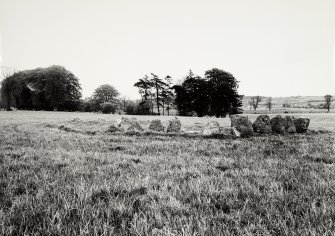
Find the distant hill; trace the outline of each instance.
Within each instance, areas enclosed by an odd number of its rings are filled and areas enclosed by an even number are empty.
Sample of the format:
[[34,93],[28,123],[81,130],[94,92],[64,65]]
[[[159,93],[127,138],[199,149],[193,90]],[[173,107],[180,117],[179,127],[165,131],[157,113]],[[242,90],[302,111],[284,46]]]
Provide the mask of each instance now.
[[[324,97],[322,96],[292,96],[288,97],[272,97],[273,107],[274,110],[287,108],[304,109],[320,109],[324,103]],[[253,96],[245,96],[243,99],[243,109],[246,111],[250,110],[249,104],[250,98]],[[266,110],[265,102],[267,101],[268,97],[263,97],[263,98],[257,110]],[[335,104],[335,100],[332,104],[332,109],[334,109]],[[335,98],[335,95],[332,96]]]

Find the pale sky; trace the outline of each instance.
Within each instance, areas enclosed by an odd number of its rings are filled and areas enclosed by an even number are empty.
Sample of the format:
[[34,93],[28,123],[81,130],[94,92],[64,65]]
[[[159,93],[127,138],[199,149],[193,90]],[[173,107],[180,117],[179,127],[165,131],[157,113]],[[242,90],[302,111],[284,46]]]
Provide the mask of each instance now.
[[203,76],[206,70],[216,67],[232,73],[240,82],[239,94],[248,95],[285,96],[335,94],[335,0],[182,0],[12,0],[0,0],[0,62],[3,66],[15,68],[19,70],[54,65],[62,65],[74,73],[79,79],[83,89],[84,97],[90,96],[96,87],[106,83],[115,86],[121,94],[133,99],[139,97],[137,89],[132,86],[141,77],[152,72],[162,77],[169,75],[176,81],[184,77],[190,68],[195,73]]

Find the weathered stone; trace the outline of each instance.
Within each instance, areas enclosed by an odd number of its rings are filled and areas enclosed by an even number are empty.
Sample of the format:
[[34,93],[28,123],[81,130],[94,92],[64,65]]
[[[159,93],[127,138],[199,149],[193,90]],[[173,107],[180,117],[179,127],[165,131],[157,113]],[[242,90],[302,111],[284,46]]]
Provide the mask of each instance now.
[[114,124],[113,124],[108,128],[107,132],[113,133],[118,132],[123,132],[124,130],[120,127],[118,127]]
[[271,132],[271,128],[270,119],[268,115],[261,115],[257,117],[257,118],[253,124],[253,128],[255,132],[260,133],[269,133]]
[[127,132],[129,132],[142,133],[144,130],[141,126],[137,121],[133,121],[125,130]]
[[122,117],[122,118],[117,120],[116,123],[117,126],[120,127],[125,125],[129,125],[131,124],[131,120],[130,119],[126,117]]
[[172,119],[168,121],[168,122],[167,130],[165,130],[169,133],[177,133],[181,132],[181,123],[179,119],[175,117],[175,118]]
[[291,133],[296,133],[296,129],[293,118],[290,116],[286,116],[285,119],[286,119],[285,128],[286,132]]
[[72,122],[81,122],[81,119],[77,117],[73,119]]
[[[114,124],[118,127],[119,127],[125,131],[132,130],[134,125],[133,125],[134,123],[136,128],[139,125],[136,119],[134,118],[130,119],[126,117],[122,117],[121,119],[117,120]],[[138,124],[136,125],[135,123],[136,123]]]
[[235,128],[240,134],[241,137],[248,137],[254,135],[254,132],[252,124],[247,117],[242,116],[238,115],[234,115],[230,117],[231,119],[231,127]]
[[272,131],[278,133],[285,133],[285,131],[286,123],[287,123],[285,118],[284,118],[280,115],[278,115],[273,118],[272,118],[270,122]]
[[229,127],[230,128],[226,127],[220,127],[220,134],[227,136],[231,136],[232,134],[232,130],[231,129],[233,128]]
[[310,119],[306,118],[293,118],[294,123],[296,128],[296,131],[299,133],[303,133],[307,132],[310,121]]
[[230,130],[233,137],[237,137],[237,138],[241,137],[241,135],[239,131],[234,127],[232,127],[231,130]]
[[164,131],[164,127],[161,121],[162,120],[156,119],[154,120],[152,120],[149,127],[150,130],[158,132],[162,132]]
[[220,126],[218,122],[216,121],[211,121],[206,124],[202,133],[204,135],[208,135],[219,134],[220,132]]

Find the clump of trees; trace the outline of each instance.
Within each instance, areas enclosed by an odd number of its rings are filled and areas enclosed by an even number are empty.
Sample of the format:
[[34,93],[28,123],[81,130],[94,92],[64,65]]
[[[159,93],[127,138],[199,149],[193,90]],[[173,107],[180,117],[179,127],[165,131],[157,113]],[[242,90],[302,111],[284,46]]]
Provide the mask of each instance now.
[[[145,115],[154,114],[160,115],[162,110],[162,114],[165,115],[165,110],[167,111],[168,115],[172,105],[174,96],[173,92],[172,83],[172,78],[169,76],[164,77],[163,79],[159,78],[156,74],[152,73],[151,72],[150,77],[146,75],[133,85],[137,87],[141,96],[141,100],[135,110],[137,114]],[[153,112],[155,107],[157,108],[157,113]]]
[[1,81],[1,88],[0,90],[2,106],[9,110],[13,107],[18,109],[33,110],[45,110],[74,111],[80,109],[81,102],[80,99],[82,95],[81,92],[81,87],[77,78],[72,73],[61,66],[53,66],[46,68],[39,68],[31,70],[20,71],[7,76]]
[[16,72],[7,70],[3,72],[3,79],[0,84],[0,106],[8,110],[14,108],[23,110],[72,111],[101,112],[108,114],[114,113],[121,108],[121,101],[118,99],[119,93],[113,86],[106,84],[99,86],[94,92],[93,96],[82,100],[81,87],[78,78],[72,73],[61,66],[51,66],[46,68],[40,68]]
[[121,101],[118,99],[119,93],[113,86],[108,84],[104,84],[95,89],[94,94],[90,97],[85,99],[83,103],[83,110],[86,112],[100,112],[100,111],[106,114],[115,113],[117,109],[121,106]]
[[179,115],[187,116],[192,115],[196,115],[200,117],[206,115],[220,117],[224,117],[228,114],[238,114],[243,112],[242,107],[242,100],[243,96],[238,94],[237,90],[238,86],[238,82],[233,75],[220,69],[215,68],[205,72],[205,77],[202,78],[191,71],[188,74],[182,84],[173,86],[176,94],[175,102]]
[[112,85],[104,84],[96,88],[92,96],[82,100],[81,87],[79,81],[75,75],[61,66],[51,66],[46,68],[40,68],[18,72],[6,73],[1,83],[0,96],[0,106],[9,110],[12,108],[28,110],[69,111],[101,112],[108,114],[122,111],[128,114],[153,115],[170,115],[171,108],[176,108],[180,115],[188,116],[192,115],[203,116],[207,115],[219,117],[223,117],[229,114],[235,114],[242,113],[242,96],[237,93],[238,82],[232,74],[216,68],[206,71],[203,78],[190,71],[181,84],[173,85],[172,78],[168,75],[162,78],[153,73],[146,75],[133,85],[138,88],[141,98],[139,101],[132,101],[124,97],[119,98],[119,92]]

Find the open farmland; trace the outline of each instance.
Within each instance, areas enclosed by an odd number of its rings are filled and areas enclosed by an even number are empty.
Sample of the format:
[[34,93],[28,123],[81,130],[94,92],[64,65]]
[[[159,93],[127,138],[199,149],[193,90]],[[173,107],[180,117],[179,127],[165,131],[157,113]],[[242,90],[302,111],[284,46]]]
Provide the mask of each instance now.
[[[121,116],[86,113],[0,111],[0,235],[7,235],[142,235],[331,235],[335,233],[335,113],[302,115],[311,119],[310,130],[307,134],[283,135],[266,135],[240,139],[177,135],[137,135],[109,134],[105,132],[113,121]],[[217,120],[221,126],[229,127],[230,119],[179,117],[185,130],[200,130],[210,120]],[[146,129],[151,121],[157,117],[137,116],[139,123]],[[247,114],[252,122],[258,115]],[[158,117],[163,120],[167,121],[168,117]]]

